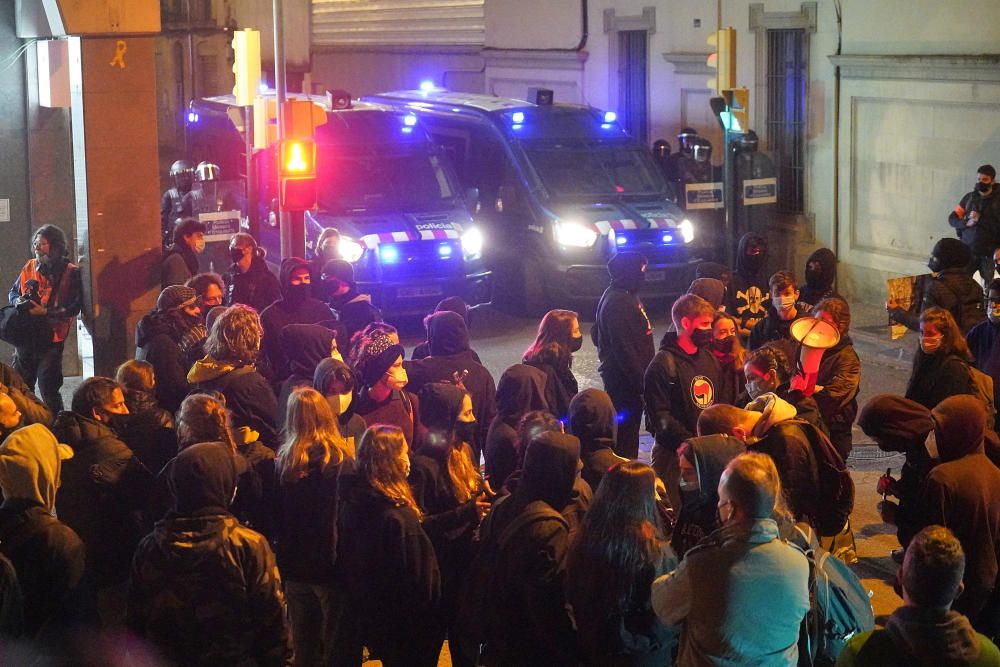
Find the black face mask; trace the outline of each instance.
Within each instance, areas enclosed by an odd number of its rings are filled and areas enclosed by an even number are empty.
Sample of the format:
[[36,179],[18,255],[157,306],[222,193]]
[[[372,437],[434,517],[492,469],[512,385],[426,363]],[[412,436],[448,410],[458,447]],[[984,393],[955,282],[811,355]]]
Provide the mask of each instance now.
[[762,266],[764,256],[763,252],[756,254],[746,254],[743,258],[743,264],[749,271],[758,271]]
[[992,184],[983,183],[978,181],[974,189],[980,193],[986,193],[992,189]]
[[723,354],[731,354],[733,350],[735,336],[728,336],[722,339],[713,339],[711,346],[716,351]]
[[119,435],[123,434],[127,430],[130,416],[129,414],[108,413],[106,416],[107,419],[106,424]]
[[455,423],[454,431],[457,438],[463,442],[470,443],[474,442],[477,429],[477,422],[475,421],[468,422],[464,421],[459,421]]
[[243,249],[238,248],[230,249],[230,256],[234,264],[235,263],[239,263],[242,259],[244,255]]
[[569,347],[571,353],[578,352],[582,347],[583,340],[583,336],[575,336],[571,337]]
[[300,284],[298,285],[290,285],[286,288],[285,299],[292,304],[300,304],[311,295],[311,284]]
[[691,334],[691,340],[693,344],[699,348],[704,348],[712,344],[714,335],[712,329],[695,329]]

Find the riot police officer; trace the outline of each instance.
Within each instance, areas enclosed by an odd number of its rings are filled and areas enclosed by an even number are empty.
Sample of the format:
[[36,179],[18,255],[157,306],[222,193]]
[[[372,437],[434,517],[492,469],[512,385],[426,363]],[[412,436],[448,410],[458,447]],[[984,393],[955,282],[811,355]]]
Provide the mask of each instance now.
[[164,247],[168,246],[172,242],[173,228],[176,221],[182,218],[189,217],[191,213],[190,203],[185,200],[192,188],[194,177],[194,169],[188,160],[177,160],[172,164],[169,173],[174,185],[165,192],[161,199],[161,237]]

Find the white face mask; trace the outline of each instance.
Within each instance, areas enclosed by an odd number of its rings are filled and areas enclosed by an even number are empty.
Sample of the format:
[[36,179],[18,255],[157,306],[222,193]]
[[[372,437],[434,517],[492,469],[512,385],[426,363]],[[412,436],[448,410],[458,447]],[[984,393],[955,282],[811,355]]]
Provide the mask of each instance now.
[[400,367],[397,369],[391,369],[387,374],[386,378],[388,386],[392,389],[397,390],[402,390],[406,385],[408,381],[408,377],[404,368]]
[[335,416],[343,415],[349,408],[351,404],[353,396],[351,392],[343,394],[335,394],[326,396],[327,400]]
[[791,310],[795,304],[795,297],[790,295],[787,296],[781,295],[772,298],[772,303],[775,309],[779,311],[785,310],[783,311]]

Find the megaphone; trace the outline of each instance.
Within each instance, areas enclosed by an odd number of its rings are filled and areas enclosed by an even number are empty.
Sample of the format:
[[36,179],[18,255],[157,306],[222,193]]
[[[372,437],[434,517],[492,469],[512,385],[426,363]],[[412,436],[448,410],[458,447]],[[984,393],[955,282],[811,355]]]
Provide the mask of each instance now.
[[840,340],[840,333],[836,326],[821,318],[808,316],[797,319],[791,324],[790,333],[793,338],[801,344],[799,359],[799,374],[802,378],[800,389],[807,396],[812,394],[815,389],[815,384],[823,354],[828,349],[836,345]]

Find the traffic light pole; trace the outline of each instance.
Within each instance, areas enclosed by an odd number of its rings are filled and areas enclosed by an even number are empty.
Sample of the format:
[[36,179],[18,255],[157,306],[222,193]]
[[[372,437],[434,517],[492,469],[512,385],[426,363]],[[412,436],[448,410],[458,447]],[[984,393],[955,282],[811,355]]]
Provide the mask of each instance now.
[[[274,29],[274,42],[276,105],[276,116],[279,145],[286,137],[286,131],[284,113],[284,106],[286,99],[285,59],[282,0],[272,0],[272,9]],[[279,229],[281,257],[304,256],[305,251],[304,234],[304,215],[301,211],[292,213],[279,207]]]
[[735,148],[733,144],[735,134],[728,129],[724,127],[724,154],[723,175],[724,209],[725,258],[726,264],[731,267],[735,266],[737,236],[736,231],[736,206],[738,205],[737,186],[735,174]]

